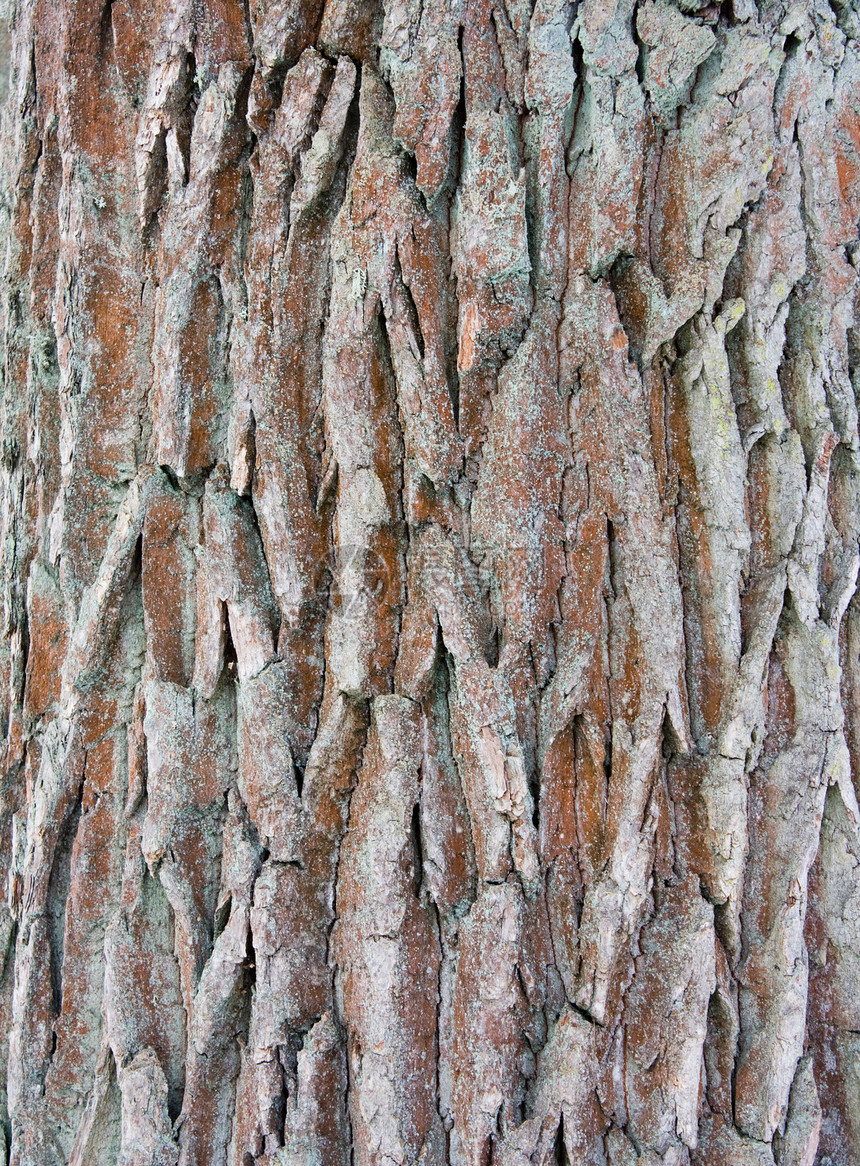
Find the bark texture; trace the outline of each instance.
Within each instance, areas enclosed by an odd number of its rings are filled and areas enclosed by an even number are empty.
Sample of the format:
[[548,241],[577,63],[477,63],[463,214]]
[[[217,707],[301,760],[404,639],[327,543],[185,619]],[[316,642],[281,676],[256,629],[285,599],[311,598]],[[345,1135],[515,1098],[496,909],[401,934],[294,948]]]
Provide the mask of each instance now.
[[0,1155],[16,1166],[799,1166],[860,1163],[860,680],[858,362],[860,15],[850,0],[191,0],[13,0],[2,146],[2,799],[0,803]]

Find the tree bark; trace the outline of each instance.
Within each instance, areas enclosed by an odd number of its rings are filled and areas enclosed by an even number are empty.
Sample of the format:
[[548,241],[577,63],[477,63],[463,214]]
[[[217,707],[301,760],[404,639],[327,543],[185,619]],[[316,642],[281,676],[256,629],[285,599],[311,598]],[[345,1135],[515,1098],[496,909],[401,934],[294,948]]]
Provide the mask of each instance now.
[[2,145],[2,800],[0,804],[0,1146],[13,1166],[631,1166],[855,1166],[860,1160],[860,670],[857,264],[860,259],[860,18],[854,0],[676,0],[103,0],[13,0]]

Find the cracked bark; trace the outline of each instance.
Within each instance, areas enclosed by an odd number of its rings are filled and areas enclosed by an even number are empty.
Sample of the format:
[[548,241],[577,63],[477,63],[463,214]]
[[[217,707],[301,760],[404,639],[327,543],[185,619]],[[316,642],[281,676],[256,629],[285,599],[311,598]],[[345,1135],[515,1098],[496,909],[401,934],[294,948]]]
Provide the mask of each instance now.
[[3,753],[0,848],[0,1151],[13,1166],[490,1166],[724,1166],[853,1166],[860,1158],[860,686],[858,340],[860,237],[860,11],[848,0],[677,0],[204,0],[14,1],[0,14],[3,192],[0,728]]

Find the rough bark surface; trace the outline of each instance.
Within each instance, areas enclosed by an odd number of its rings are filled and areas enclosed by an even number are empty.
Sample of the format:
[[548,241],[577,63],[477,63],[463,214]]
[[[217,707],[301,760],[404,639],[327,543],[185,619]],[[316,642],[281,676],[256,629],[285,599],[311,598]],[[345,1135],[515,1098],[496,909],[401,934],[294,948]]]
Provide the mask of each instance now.
[[17,1166],[657,1166],[856,1166],[860,1159],[860,726],[858,221],[860,217],[860,14],[851,0],[287,0],[16,0],[3,30],[11,63],[2,126],[2,799],[0,803],[0,1158]]

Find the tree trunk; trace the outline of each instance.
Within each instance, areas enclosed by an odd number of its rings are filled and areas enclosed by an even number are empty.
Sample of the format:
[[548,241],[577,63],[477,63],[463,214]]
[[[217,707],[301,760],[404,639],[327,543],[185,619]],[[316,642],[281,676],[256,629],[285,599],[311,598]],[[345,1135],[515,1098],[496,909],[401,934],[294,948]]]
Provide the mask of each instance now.
[[13,1166],[631,1166],[855,1166],[860,1160],[860,670],[857,264],[860,209],[860,18],[852,0],[790,5],[776,0],[422,0],[13,0],[3,134],[2,735],[0,962],[0,1143]]

